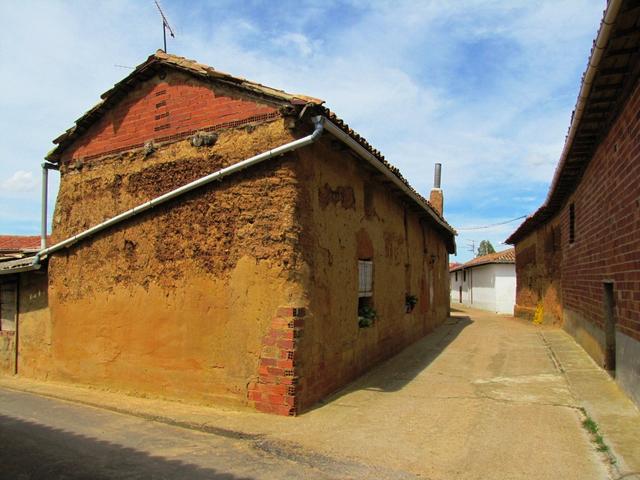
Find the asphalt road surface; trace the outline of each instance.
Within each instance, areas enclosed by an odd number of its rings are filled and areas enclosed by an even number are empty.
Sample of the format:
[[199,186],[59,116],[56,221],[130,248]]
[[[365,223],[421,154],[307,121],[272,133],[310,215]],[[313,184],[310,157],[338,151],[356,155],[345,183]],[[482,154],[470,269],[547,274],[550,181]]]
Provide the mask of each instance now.
[[82,405],[0,388],[0,479],[15,480],[45,479],[49,480],[110,479],[214,479],[237,480],[261,479],[395,478],[395,475],[372,470],[365,465],[346,463],[325,457],[291,452],[281,445],[271,443],[265,438],[204,433]]

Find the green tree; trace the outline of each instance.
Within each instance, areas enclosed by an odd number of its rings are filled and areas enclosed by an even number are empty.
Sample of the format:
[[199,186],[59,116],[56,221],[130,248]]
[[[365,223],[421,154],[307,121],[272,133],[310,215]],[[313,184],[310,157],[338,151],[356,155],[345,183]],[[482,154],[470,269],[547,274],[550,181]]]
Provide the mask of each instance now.
[[493,246],[489,240],[482,240],[479,245],[477,253],[477,257],[493,253],[495,253],[495,250]]

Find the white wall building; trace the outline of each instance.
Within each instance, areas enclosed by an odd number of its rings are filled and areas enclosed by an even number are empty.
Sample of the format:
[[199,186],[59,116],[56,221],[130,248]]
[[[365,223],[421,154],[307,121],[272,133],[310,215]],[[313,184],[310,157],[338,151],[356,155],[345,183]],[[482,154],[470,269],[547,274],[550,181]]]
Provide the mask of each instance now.
[[457,265],[450,269],[451,302],[498,313],[513,314],[515,302],[516,286],[515,259],[515,251],[513,248],[504,251],[478,257],[462,265]]

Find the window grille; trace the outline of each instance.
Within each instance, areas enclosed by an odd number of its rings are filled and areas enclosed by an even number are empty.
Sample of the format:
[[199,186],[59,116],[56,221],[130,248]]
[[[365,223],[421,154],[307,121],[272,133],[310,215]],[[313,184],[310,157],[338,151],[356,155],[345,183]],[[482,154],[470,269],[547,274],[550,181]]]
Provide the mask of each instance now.
[[358,297],[371,297],[373,294],[373,262],[370,260],[358,260],[359,284],[359,290]]

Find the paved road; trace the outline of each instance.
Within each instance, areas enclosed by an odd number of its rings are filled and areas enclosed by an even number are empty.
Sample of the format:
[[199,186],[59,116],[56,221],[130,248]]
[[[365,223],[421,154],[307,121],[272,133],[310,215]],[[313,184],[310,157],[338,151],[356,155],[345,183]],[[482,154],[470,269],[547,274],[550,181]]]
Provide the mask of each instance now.
[[165,479],[213,479],[236,480],[263,479],[295,479],[299,478],[320,479],[397,477],[391,473],[348,462],[335,461],[327,457],[289,452],[283,446],[273,444],[259,436],[241,435],[235,439],[233,433],[225,436],[194,431],[100,409],[0,388],[0,478],[9,480],[42,480]]
[[[0,389],[0,478],[92,479],[183,478],[261,479],[338,478],[461,480],[604,480],[640,478],[629,474],[640,471],[640,413],[607,376],[564,331],[537,327],[526,322],[473,310],[458,309],[444,325],[299,418],[292,418],[195,406],[153,399],[141,399],[106,392],[15,378],[0,379],[0,384],[133,413],[136,417]],[[602,452],[582,425],[584,418],[585,407],[597,422],[618,463]],[[152,418],[213,430],[213,435],[146,420]],[[228,432],[246,432],[241,437]]]

